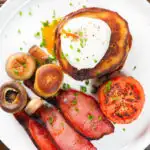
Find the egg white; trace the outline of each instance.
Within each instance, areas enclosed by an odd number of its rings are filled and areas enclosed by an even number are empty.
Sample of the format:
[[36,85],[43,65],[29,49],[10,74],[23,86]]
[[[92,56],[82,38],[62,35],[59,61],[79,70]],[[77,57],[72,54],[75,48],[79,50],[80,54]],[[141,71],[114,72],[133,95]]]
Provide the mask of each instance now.
[[79,36],[77,37],[79,38],[74,38],[66,35],[62,33],[61,36],[61,45],[62,51],[64,55],[72,66],[76,67],[78,69],[92,68],[96,66],[100,61],[106,52],[109,46],[111,35],[111,30],[107,23],[106,23],[102,20],[94,18],[84,17],[78,17],[70,20],[65,24],[63,28],[66,32],[72,33]]

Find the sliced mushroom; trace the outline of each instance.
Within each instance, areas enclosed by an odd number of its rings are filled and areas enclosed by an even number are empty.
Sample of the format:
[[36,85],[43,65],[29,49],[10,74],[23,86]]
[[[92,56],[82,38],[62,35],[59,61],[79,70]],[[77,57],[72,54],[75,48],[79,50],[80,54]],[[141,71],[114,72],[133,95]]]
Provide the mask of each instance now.
[[0,89],[0,105],[3,110],[10,113],[15,113],[20,111],[24,108],[27,103],[27,93],[25,89],[20,83],[13,81],[9,82],[8,82],[2,85]]
[[16,53],[10,56],[7,61],[6,66],[6,70],[8,75],[12,78],[16,80],[26,80],[30,78],[31,78],[31,77],[35,71],[36,67],[36,63],[34,59],[29,55],[25,53],[19,52],[20,53]]
[[55,95],[60,88],[61,84],[63,80],[63,73],[60,67],[56,65],[52,64],[46,64],[48,65],[44,65],[37,69],[35,77],[34,88],[35,90],[38,94],[39,95],[45,98],[47,98],[51,96]]

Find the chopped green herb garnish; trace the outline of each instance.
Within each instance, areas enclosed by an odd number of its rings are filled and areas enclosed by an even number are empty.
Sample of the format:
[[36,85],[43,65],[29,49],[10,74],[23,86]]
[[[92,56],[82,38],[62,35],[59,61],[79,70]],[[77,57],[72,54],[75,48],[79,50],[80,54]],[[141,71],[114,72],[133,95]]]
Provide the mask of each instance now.
[[126,129],[125,128],[122,129],[125,133]]
[[83,49],[84,46],[83,43],[83,39],[80,39],[80,45]]
[[71,88],[69,84],[65,83],[64,83],[62,88],[64,89],[62,90],[69,90]]
[[84,42],[86,43],[88,39],[86,38],[84,38]]
[[21,65],[24,66],[22,67],[26,68],[26,63],[25,63]]
[[72,49],[74,49],[72,44],[71,46],[70,44],[70,49],[74,50]]
[[53,10],[53,14],[52,17],[53,19],[56,18],[56,12],[57,11]]
[[50,50],[52,51],[52,56],[56,58],[55,48]]
[[61,58],[64,59],[65,57],[64,53],[62,51],[61,53]]
[[89,85],[89,80],[86,80],[85,83],[87,85]]
[[65,33],[63,37],[66,38],[67,38],[67,37]]
[[71,29],[66,30],[69,32],[71,32]]
[[94,59],[94,63],[97,63],[97,61],[98,60]]
[[94,117],[90,114],[89,113],[88,118],[89,120],[93,120]]
[[77,99],[74,99],[72,102],[73,105],[76,105],[77,103]]
[[82,51],[78,48],[77,51],[79,53]]
[[22,16],[23,14],[22,10],[21,12],[20,10],[19,15]]
[[83,36],[83,32],[81,30],[79,33],[79,36]]
[[84,86],[80,86],[80,91],[86,93],[87,92],[87,88]]
[[73,6],[72,2],[70,2],[69,5],[72,6]]
[[53,25],[56,25],[57,24],[57,20],[55,18],[52,22]]
[[99,115],[98,120],[101,121],[102,119],[101,115],[100,117]]
[[19,74],[18,70],[15,69],[13,70],[16,75],[20,75]]
[[22,49],[24,48],[20,47],[20,51],[24,50]]
[[74,96],[78,96],[78,95],[77,91],[75,94],[74,92]]
[[110,91],[112,83],[111,81],[108,81],[106,85],[105,84],[105,88],[104,92],[106,93]]
[[66,54],[65,53],[65,57],[68,57],[70,55]]
[[84,8],[86,8],[86,5],[81,6]]
[[37,38],[41,37],[40,36],[40,32],[37,32],[33,35]]
[[56,61],[56,57],[52,56],[48,56],[47,61],[45,62],[50,63],[52,63]]
[[18,33],[21,34],[21,30],[19,29],[18,28]]
[[41,63],[36,59],[35,58],[36,62],[36,66],[39,67],[41,66]]
[[112,97],[112,99],[113,101],[118,100],[119,100],[119,97]]
[[50,26],[49,25],[49,21],[47,19],[45,22],[41,22],[44,27]]
[[23,81],[15,81],[21,85],[23,84]]
[[49,119],[49,123],[52,125],[54,121],[53,117],[50,117]]
[[80,46],[83,48],[86,46],[87,38],[83,38],[85,39],[81,38],[80,41]]
[[46,47],[46,41],[47,40],[43,39],[40,45],[40,47]]
[[133,69],[134,70],[138,67],[134,66]]
[[30,16],[32,16],[32,12],[31,11],[27,14]]
[[76,58],[76,61],[79,62],[81,60],[78,58]]

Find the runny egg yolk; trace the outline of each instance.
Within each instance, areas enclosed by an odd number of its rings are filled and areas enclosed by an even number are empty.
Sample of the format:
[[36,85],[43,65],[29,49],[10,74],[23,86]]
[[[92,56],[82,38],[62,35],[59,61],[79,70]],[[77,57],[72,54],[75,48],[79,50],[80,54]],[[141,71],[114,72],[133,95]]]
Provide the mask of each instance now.
[[54,20],[49,24],[48,25],[43,27],[42,30],[42,36],[44,40],[45,44],[46,42],[45,47],[50,54],[53,55],[54,55],[54,51],[55,37],[55,31],[57,26],[60,21],[60,19],[55,19],[57,20]]

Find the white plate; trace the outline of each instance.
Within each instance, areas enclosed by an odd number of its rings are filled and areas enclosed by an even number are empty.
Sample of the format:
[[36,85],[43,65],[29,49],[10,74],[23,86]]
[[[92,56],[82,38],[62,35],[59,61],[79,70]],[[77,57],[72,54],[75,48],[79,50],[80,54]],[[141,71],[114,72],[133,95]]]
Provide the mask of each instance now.
[[[5,66],[6,58],[11,54],[18,51],[20,47],[23,47],[24,51],[26,51],[34,44],[40,44],[40,38],[39,40],[34,37],[34,33],[40,30],[41,26],[40,21],[51,20],[52,16],[52,12],[55,8],[57,16],[63,16],[72,11],[82,7],[82,5],[100,7],[113,10],[117,12],[127,20],[133,37],[133,45],[130,53],[126,63],[123,69],[129,75],[133,76],[140,81],[144,88],[146,97],[146,102],[143,110],[140,116],[136,121],[131,124],[127,125],[115,125],[115,133],[107,136],[99,140],[93,141],[92,142],[98,149],[107,150],[143,150],[150,142],[150,94],[149,89],[150,83],[149,81],[150,73],[149,65],[150,55],[150,4],[145,0],[78,0],[71,0],[73,4],[73,8],[69,6],[69,0],[8,0],[8,2],[4,5],[0,11],[0,84],[6,81],[10,80],[5,72]],[[12,150],[34,150],[36,149],[29,138],[24,130],[12,116],[0,110],[0,139]],[[21,18],[18,13],[20,10],[24,13]],[[137,69],[133,71],[133,66],[137,66]],[[18,29],[21,29],[21,34],[18,34]],[[27,13],[32,12],[32,17]],[[121,129],[126,128],[125,132]]]

